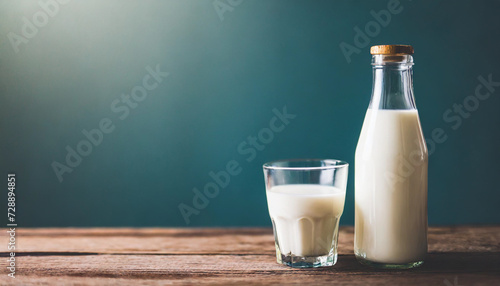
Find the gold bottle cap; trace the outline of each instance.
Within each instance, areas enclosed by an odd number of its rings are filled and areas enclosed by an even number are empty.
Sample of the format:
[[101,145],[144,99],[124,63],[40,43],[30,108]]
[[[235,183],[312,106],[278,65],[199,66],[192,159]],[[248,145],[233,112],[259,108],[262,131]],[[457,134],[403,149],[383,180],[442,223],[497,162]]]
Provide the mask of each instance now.
[[377,45],[371,47],[370,52],[373,55],[410,55],[414,53],[414,50],[412,46],[408,45]]

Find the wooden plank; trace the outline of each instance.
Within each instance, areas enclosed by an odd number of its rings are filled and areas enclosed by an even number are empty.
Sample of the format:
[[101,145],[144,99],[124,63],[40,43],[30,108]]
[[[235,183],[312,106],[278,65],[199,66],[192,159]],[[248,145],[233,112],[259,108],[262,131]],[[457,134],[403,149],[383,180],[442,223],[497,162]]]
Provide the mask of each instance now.
[[[214,254],[265,254],[274,251],[272,230],[268,228],[242,229],[220,229],[216,228],[204,229],[185,229],[137,228],[109,229],[103,228],[81,229],[70,228],[48,229],[20,229],[18,233],[18,252],[81,252],[104,253],[131,253]],[[429,227],[429,252],[500,252],[499,240],[500,232],[500,226],[492,226],[488,227]],[[342,227],[339,236],[339,254],[353,254],[353,227]],[[0,245],[6,245],[8,239],[5,235],[5,231],[1,231]]]
[[[431,254],[423,266],[414,270],[406,271],[389,271],[375,270],[359,265],[353,255],[341,255],[336,266],[322,269],[293,269],[279,265],[274,260],[274,255],[245,255],[241,256],[215,255],[198,256],[194,255],[110,255],[56,256],[42,256],[20,257],[17,282],[27,283],[42,278],[46,281],[60,279],[64,282],[70,281],[74,278],[82,278],[90,283],[107,281],[114,283],[114,279],[149,280],[167,280],[178,283],[193,282],[204,284],[208,283],[227,284],[246,282],[265,283],[296,283],[300,284],[311,283],[316,284],[337,282],[338,283],[357,282],[368,284],[372,282],[379,283],[420,285],[441,284],[446,280],[453,281],[456,276],[461,285],[487,285],[498,281],[498,266],[500,262],[498,254],[484,253],[473,255],[465,255],[461,252],[450,255]],[[9,280],[2,278],[2,285]]]
[[254,229],[132,229],[77,229],[69,228],[67,229],[20,229],[17,234],[20,238],[18,251],[23,252],[75,252],[112,253],[148,253],[193,254],[267,254],[274,250],[272,230],[268,228]]
[[[353,227],[343,227],[339,236],[340,250],[339,261],[334,267],[315,269],[293,269],[276,263],[272,231],[268,229],[19,229],[17,233],[18,243],[17,277],[14,281],[6,275],[6,268],[2,267],[0,285],[31,285],[36,284],[59,285],[148,285],[181,284],[215,284],[220,285],[249,284],[319,284],[406,285],[500,285],[500,227],[451,227],[429,228],[429,254],[424,265],[417,269],[402,271],[377,270],[360,265],[355,259],[353,253]],[[6,231],[1,231],[0,244],[7,245]],[[7,252],[1,252],[2,260],[6,260]]]

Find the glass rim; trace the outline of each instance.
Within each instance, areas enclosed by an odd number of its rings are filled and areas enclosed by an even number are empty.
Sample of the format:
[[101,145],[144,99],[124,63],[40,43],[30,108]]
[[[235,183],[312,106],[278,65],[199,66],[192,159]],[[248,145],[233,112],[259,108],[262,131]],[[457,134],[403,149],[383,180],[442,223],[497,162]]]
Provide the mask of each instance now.
[[373,54],[372,57],[371,65],[375,68],[379,67],[379,68],[388,66],[389,67],[398,67],[396,66],[404,67],[406,70],[414,65],[413,56],[409,54],[390,54],[392,55],[384,54]]
[[[267,170],[293,170],[297,171],[312,170],[320,170],[337,169],[350,166],[346,161],[335,159],[321,159],[307,158],[305,159],[288,159],[271,161],[263,164],[263,168]],[[328,165],[323,166],[299,166],[295,167],[285,166],[276,166],[275,163],[285,163],[287,162],[322,162]]]

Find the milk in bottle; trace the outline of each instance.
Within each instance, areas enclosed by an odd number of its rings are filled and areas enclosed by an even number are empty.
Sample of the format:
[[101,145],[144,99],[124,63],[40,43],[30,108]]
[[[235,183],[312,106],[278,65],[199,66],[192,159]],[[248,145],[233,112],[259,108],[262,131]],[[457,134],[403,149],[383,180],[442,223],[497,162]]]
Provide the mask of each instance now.
[[427,188],[428,154],[420,123],[418,112],[414,101],[412,80],[413,50],[411,46],[392,45],[388,46],[374,46],[371,50],[373,57],[372,61],[374,78],[371,101],[366,114],[356,150],[355,165],[355,255],[361,263],[384,268],[412,268],[422,264],[427,250]]

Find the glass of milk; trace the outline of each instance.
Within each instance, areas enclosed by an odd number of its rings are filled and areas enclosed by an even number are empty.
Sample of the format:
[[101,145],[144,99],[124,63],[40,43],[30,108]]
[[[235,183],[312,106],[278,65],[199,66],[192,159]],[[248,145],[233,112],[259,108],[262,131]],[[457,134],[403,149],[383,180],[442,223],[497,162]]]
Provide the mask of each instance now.
[[299,268],[333,266],[337,260],[338,229],[340,218],[343,212],[348,173],[348,163],[339,160],[323,159],[305,159],[303,160],[287,160],[270,162],[263,165],[265,178],[268,207],[274,231],[277,260],[280,264]]

